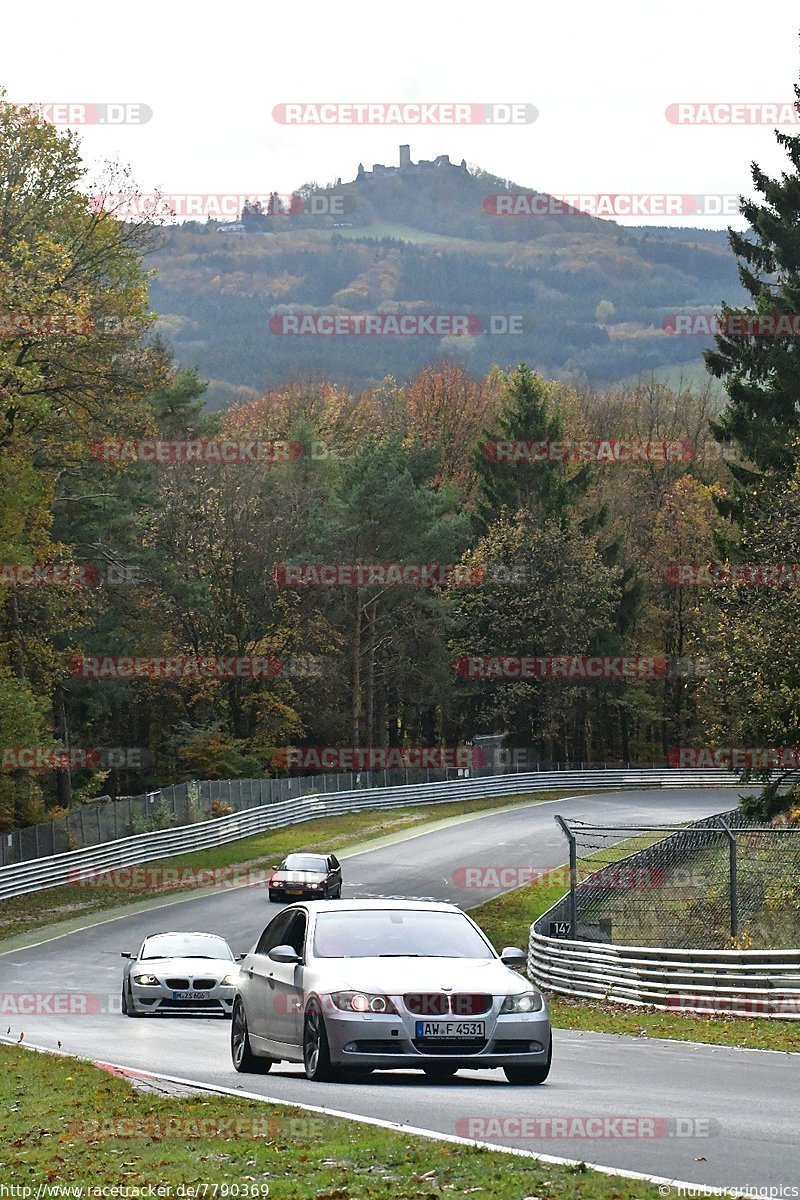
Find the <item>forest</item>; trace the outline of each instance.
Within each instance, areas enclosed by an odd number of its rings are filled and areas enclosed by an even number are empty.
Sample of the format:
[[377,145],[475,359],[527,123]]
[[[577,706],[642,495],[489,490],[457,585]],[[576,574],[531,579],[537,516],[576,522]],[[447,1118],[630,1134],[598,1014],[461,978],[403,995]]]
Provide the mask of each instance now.
[[[550,376],[525,356],[478,371],[454,353],[362,387],[321,373],[311,354],[292,378],[220,409],[207,404],[207,382],[159,328],[158,287],[147,273],[165,233],[147,222],[123,222],[86,201],[76,143],[34,115],[0,104],[0,310],[9,316],[0,339],[0,614],[0,824],[8,830],[106,794],[131,794],[179,780],[276,775],[322,749],[453,753],[486,734],[540,762],[671,762],[691,748],[800,746],[796,591],[784,576],[730,568],[798,562],[798,367],[791,336],[761,337],[728,322],[706,355],[707,383],[675,389],[658,382],[594,384]],[[729,236],[727,272],[750,296],[723,311],[797,313],[800,288],[796,256],[798,138],[784,138],[792,173],[781,182],[753,176],[763,200],[743,207],[749,230]],[[316,298],[343,287],[379,252],[400,278],[411,262],[433,296],[437,277],[421,252],[349,244],[336,280],[333,258],[317,254],[302,273],[324,282]],[[282,272],[297,268],[278,235],[264,239]],[[213,320],[214,288],[203,300]]]

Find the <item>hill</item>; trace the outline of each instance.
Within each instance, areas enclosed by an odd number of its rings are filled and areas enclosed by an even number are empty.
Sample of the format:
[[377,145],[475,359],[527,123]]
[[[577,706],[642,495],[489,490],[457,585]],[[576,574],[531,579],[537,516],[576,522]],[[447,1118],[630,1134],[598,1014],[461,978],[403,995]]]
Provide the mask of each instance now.
[[[215,221],[168,227],[147,264],[157,270],[150,292],[161,330],[181,360],[211,380],[211,405],[279,385],[297,374],[315,373],[355,388],[372,385],[390,374],[402,381],[441,356],[456,357],[476,374],[525,360],[547,375],[601,384],[655,371],[697,366],[705,340],[671,335],[661,325],[668,313],[715,309],[723,297],[734,303],[743,296],[724,232],[623,226],[546,202],[548,197],[481,171],[438,161],[427,168],[362,170],[351,183],[300,188],[306,211],[259,216],[247,232],[236,234]],[[278,317],[295,313],[354,315],[382,313],[470,314],[469,333],[404,336],[288,334]],[[545,215],[497,216],[497,194],[541,195]]]

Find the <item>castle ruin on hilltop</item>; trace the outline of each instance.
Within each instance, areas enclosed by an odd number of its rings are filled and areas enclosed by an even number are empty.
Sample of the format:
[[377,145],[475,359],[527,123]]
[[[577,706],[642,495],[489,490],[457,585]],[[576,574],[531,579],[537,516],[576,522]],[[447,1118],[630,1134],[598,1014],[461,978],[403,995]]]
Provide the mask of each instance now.
[[362,162],[358,164],[356,182],[377,178],[404,176],[433,171],[453,171],[461,173],[467,173],[467,167],[466,160],[462,158],[460,166],[450,162],[449,155],[444,154],[438,156],[433,160],[421,160],[416,164],[411,161],[409,145],[399,145],[399,166],[386,166],[382,164],[373,164],[371,171],[365,170]]

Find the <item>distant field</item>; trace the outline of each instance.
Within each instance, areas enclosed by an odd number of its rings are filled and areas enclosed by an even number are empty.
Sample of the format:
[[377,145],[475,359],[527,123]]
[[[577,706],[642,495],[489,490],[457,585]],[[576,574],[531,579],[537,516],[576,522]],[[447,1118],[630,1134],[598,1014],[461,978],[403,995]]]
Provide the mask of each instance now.
[[379,240],[383,238],[393,238],[416,244],[443,244],[452,248],[467,247],[474,249],[476,243],[468,239],[430,232],[401,224],[387,223],[377,223],[359,228],[333,230],[344,238]]
[[620,381],[620,386],[632,387],[652,381],[666,385],[677,391],[683,391],[687,389],[700,390],[708,387],[712,394],[723,396],[724,392],[720,381],[707,373],[702,357],[702,352],[698,346],[698,356],[696,360],[674,366],[660,368],[628,376]]

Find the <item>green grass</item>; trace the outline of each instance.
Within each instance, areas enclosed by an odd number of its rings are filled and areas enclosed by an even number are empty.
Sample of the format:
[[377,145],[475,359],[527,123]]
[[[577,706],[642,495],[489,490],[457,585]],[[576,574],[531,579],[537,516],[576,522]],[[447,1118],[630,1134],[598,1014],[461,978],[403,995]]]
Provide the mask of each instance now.
[[722,1013],[706,1016],[695,1016],[661,1012],[651,1009],[621,1010],[609,1004],[587,1001],[574,1001],[565,997],[549,996],[548,1001],[554,1026],[561,1028],[697,1042],[723,1046],[800,1053],[800,1022],[783,1020],[738,1018]]
[[[268,1187],[270,1200],[427,1200],[475,1194],[487,1200],[519,1200],[523,1197],[560,1200],[645,1200],[658,1196],[657,1186],[600,1174],[580,1164],[572,1168],[460,1145],[449,1144],[296,1109],[221,1096],[166,1097],[134,1091],[127,1082],[85,1062],[0,1045],[0,1101],[4,1114],[4,1145],[0,1151],[3,1184],[36,1188],[40,1184],[119,1185],[129,1188],[171,1187],[170,1200],[186,1197],[217,1197],[263,1196]],[[513,1089],[509,1086],[509,1110],[513,1112]],[[453,1103],[454,1124],[459,1108]]]
[[337,851],[355,848],[356,844],[466,814],[540,802],[571,794],[565,790],[522,795],[509,795],[478,800],[461,801],[316,818],[281,830],[270,831],[215,848],[143,864],[139,882],[160,881],[160,872],[185,872],[184,884],[167,887],[134,887],[137,868],[129,868],[105,882],[88,885],[67,885],[0,901],[0,949],[11,948],[2,943],[64,923],[76,923],[86,918],[155,899],[168,900],[200,892],[196,884],[192,886],[192,872],[229,869],[220,886],[230,886],[229,879],[234,876],[244,883],[247,872],[263,872],[281,860],[286,854],[296,850]]
[[[609,1003],[578,1000],[553,994],[547,994],[554,1026],[560,1028],[701,1042],[717,1045],[800,1052],[800,1021],[739,1018],[720,1013],[707,1016],[693,1016],[676,1013],[665,1013],[649,1008],[619,1008]],[[559,869],[535,883],[498,897],[469,912],[496,946],[512,945],[527,947],[530,925],[562,897],[566,890],[563,870]],[[603,851],[603,862],[609,861],[609,851]],[[628,851],[618,846],[621,858]]]

